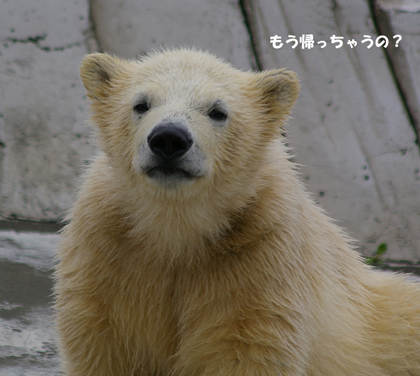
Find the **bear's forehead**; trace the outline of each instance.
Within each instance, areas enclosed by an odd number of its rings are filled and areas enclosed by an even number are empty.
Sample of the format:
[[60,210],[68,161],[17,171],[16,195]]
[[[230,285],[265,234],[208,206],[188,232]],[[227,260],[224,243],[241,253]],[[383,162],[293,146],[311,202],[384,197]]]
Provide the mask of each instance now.
[[197,65],[179,66],[169,65],[156,67],[139,67],[139,75],[142,76],[145,82],[149,81],[150,82],[165,83],[169,86],[176,84],[181,84],[185,83],[193,85],[201,85],[201,86],[212,83],[216,85],[227,84],[228,82],[226,75],[211,68],[207,69],[204,67]]
[[125,82],[129,82],[129,90],[124,93],[130,93],[131,101],[138,102],[139,98],[143,98],[157,105],[172,102],[180,103],[184,102],[197,107],[206,106],[219,100],[228,104],[233,97],[240,103],[244,87],[244,72],[237,70],[230,65],[206,53],[194,53],[188,51],[173,51],[149,56],[142,59],[135,64],[128,67],[129,71],[125,72],[131,77]]
[[230,64],[226,63],[207,53],[199,53],[186,50],[168,52],[149,57],[140,62],[138,66],[138,72],[144,74],[151,79],[161,81],[166,78],[172,82],[182,82],[199,83],[203,84],[207,81],[220,84],[230,82],[238,78],[239,71],[233,68]]
[[207,100],[212,100],[221,99],[234,93],[238,94],[241,91],[239,82],[228,78],[223,73],[210,69],[206,69],[199,65],[191,64],[187,66],[179,67],[170,64],[158,66],[149,66],[143,67],[140,65],[135,73],[132,81],[134,85],[134,91],[144,92],[144,94],[162,98],[175,97],[186,97]]
[[133,93],[135,97],[139,96],[145,98],[152,103],[159,105],[171,103],[192,105],[195,107],[206,107],[217,102],[229,103],[232,97],[239,97],[239,89],[234,93],[230,93],[228,86],[222,83],[219,84],[214,82],[210,85],[204,83],[202,79],[196,79],[193,77],[186,77],[182,79],[179,77],[173,77],[166,75],[164,80],[160,79],[154,81],[152,80],[144,82],[134,87]]

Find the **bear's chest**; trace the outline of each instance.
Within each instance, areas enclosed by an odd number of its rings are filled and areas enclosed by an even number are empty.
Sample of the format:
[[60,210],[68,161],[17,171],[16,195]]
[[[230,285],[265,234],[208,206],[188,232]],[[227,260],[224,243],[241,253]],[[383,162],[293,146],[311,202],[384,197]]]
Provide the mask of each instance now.
[[[117,288],[111,289],[116,294],[110,299],[112,318],[117,335],[124,340],[129,352],[136,352],[139,358],[146,357],[161,365],[166,364],[176,351],[177,343],[177,308],[173,299],[175,287],[172,274],[164,268],[156,268],[140,263],[133,263],[124,267],[124,272],[118,276]],[[111,277],[115,284],[115,277]]]

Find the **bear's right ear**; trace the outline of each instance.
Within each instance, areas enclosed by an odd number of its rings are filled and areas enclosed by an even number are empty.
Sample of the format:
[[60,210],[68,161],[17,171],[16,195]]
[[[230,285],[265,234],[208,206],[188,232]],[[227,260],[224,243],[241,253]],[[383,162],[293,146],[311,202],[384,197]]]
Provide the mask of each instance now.
[[111,82],[121,69],[122,61],[105,53],[93,53],[85,56],[82,61],[80,69],[80,76],[85,87],[89,98],[93,100],[101,100],[108,97]]
[[283,120],[290,114],[291,110],[295,103],[299,94],[300,88],[299,81],[296,74],[294,72],[283,69],[277,69],[273,70],[265,71],[253,74],[253,83],[259,92],[258,96],[262,102],[268,114],[271,114],[274,120]]

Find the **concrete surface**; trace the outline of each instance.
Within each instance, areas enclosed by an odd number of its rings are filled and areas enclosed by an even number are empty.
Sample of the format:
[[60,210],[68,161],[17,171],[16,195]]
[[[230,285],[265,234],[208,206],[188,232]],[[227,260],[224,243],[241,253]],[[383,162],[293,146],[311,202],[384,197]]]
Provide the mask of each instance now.
[[[99,49],[131,58],[154,48],[183,45],[208,49],[242,69],[287,67],[298,72],[301,78],[303,90],[287,132],[298,162],[304,164],[303,175],[320,204],[358,239],[364,254],[372,254],[380,243],[387,243],[390,257],[415,261],[420,259],[420,159],[415,130],[420,133],[418,120],[420,88],[418,67],[420,30],[417,0],[380,0],[372,19],[367,0],[315,0],[309,4],[303,0],[292,2],[269,0],[219,0],[199,3],[189,0],[165,0],[161,2],[128,0],[0,0],[0,222],[18,218],[35,221],[58,221],[74,200],[78,176],[94,151],[87,125],[87,104],[78,74],[80,60],[85,53]],[[316,40],[328,40],[333,35],[356,39],[360,44],[354,48],[347,46],[337,49],[331,45],[304,50],[286,45],[277,51],[268,43],[271,35],[281,35],[284,41],[291,35],[299,36],[312,33]],[[364,35],[377,36],[376,25],[386,33],[402,33],[401,49],[367,48],[360,43]]]
[[[305,0],[292,2],[271,0],[255,0],[254,4],[255,24],[254,34],[263,68],[287,67],[298,72],[302,86],[302,92],[286,131],[298,163],[303,164],[303,176],[311,192],[332,217],[339,221],[359,243],[364,254],[372,254],[380,243],[388,243],[388,258],[413,260],[420,260],[420,157],[415,133],[395,84],[394,78],[382,49],[375,47],[369,49],[360,43],[366,34],[376,38],[376,33],[367,3],[362,0],[337,0],[332,8],[331,3],[323,0],[312,1],[309,5]],[[300,45],[295,49],[285,43],[289,35],[295,35],[298,39],[303,34],[313,34],[315,41],[324,40],[328,42],[325,48],[302,49]],[[332,35],[344,36],[344,42],[353,38],[360,44],[352,49],[346,44],[338,49],[329,42]],[[268,42],[271,35],[283,36],[284,47],[275,50]],[[305,19],[305,23],[296,21]]]
[[0,0],[0,179],[0,218],[21,218],[43,221],[59,220],[74,200],[77,178],[85,161],[94,151],[89,142],[89,129],[85,126],[87,107],[82,86],[78,74],[78,67],[81,59],[88,51],[89,8],[86,0],[38,0],[34,1],[18,0]]
[[254,57],[251,50],[250,39],[246,28],[238,1],[225,0],[203,1],[199,2],[192,0],[164,0],[159,2],[152,0],[91,0],[93,18],[97,37],[102,50],[114,53],[120,56],[131,58],[160,47],[189,46],[208,50],[226,59],[239,68],[247,70],[255,66]]
[[408,110],[418,134],[420,134],[420,31],[420,1],[416,0],[380,0],[375,8],[380,32],[388,36],[390,40],[395,41],[399,39],[393,39],[396,34],[402,37],[396,48],[395,43],[391,43],[387,51],[391,63],[396,75],[400,88],[402,94]]
[[51,271],[54,256],[59,236],[55,234],[19,233],[12,231],[0,231],[0,376],[49,376],[60,374],[56,335],[54,328],[51,306],[51,290],[52,286]]

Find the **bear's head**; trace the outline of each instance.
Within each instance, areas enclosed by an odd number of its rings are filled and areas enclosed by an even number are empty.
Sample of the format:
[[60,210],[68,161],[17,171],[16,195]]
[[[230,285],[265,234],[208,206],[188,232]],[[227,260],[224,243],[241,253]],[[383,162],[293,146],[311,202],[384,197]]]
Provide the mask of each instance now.
[[122,60],[103,53],[88,54],[82,62],[81,76],[92,104],[92,119],[97,128],[101,147],[115,168],[121,169],[145,191],[170,197],[191,197],[204,190],[219,189],[232,194],[232,198],[250,184],[255,174],[264,162],[267,146],[281,135],[281,126],[287,118],[298,96],[299,86],[296,74],[282,69],[257,73],[241,71],[207,53],[186,49],[180,49],[155,53],[135,61]]

